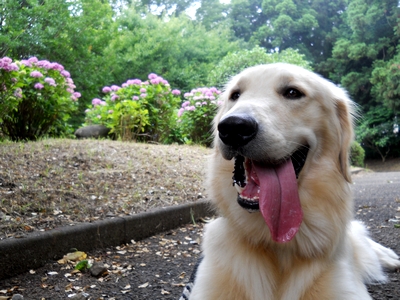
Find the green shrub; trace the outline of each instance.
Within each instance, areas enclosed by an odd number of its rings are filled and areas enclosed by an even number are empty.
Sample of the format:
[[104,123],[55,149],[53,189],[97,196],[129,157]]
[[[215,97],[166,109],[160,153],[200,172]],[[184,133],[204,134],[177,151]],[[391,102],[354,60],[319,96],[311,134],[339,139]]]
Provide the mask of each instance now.
[[233,76],[239,73],[246,68],[257,65],[280,62],[284,62],[294,64],[309,69],[311,69],[310,63],[304,59],[304,55],[300,54],[297,50],[290,49],[286,49],[280,52],[267,53],[266,49],[258,46],[257,46],[251,50],[243,50],[229,54],[222,59],[209,75],[207,81],[210,86],[222,86]]
[[211,125],[219,103],[217,99],[221,92],[214,87],[210,88],[205,87],[194,89],[190,92],[184,94],[186,101],[183,102],[178,112],[178,121],[185,143],[194,143],[209,146],[211,143]]
[[105,95],[104,100],[96,98],[92,100],[92,107],[86,110],[86,125],[91,124],[101,124],[107,126],[119,138],[123,140],[131,140],[152,141],[164,143],[169,143],[174,141],[176,125],[176,112],[180,99],[180,90],[171,90],[169,82],[162,78],[151,72],[148,77],[149,81],[142,82],[140,79],[131,79],[124,83],[121,87],[114,85],[110,87],[104,87],[102,91]]
[[351,146],[351,152],[350,156],[351,164],[352,166],[363,167],[364,167],[365,151],[358,142],[354,141]]
[[36,57],[32,57],[27,60],[17,61],[13,63],[9,57],[0,58],[0,133],[15,141],[22,140],[35,140],[47,134],[54,135],[65,135],[72,131],[72,128],[67,125],[67,121],[70,117],[71,113],[77,109],[77,101],[81,94],[74,91],[75,85],[69,74],[62,65],[44,60],[39,61]]

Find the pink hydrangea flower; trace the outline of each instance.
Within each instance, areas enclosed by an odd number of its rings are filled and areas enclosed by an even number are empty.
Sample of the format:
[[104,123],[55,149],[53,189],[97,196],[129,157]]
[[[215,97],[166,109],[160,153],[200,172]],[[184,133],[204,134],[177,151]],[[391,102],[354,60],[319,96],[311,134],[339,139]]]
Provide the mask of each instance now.
[[35,64],[39,67],[47,69],[50,69],[51,65],[52,64],[48,61],[46,60],[43,60],[39,61]]
[[171,93],[174,95],[180,95],[181,93],[179,90],[175,89],[174,90],[173,89]]
[[64,77],[69,78],[70,77],[70,73],[68,71],[64,70],[63,70],[59,73]]
[[95,106],[96,106],[101,104],[102,100],[97,98],[94,98],[92,101],[92,105]]
[[134,96],[133,95],[132,100],[136,101],[140,99],[139,98],[138,96]]
[[32,71],[30,74],[31,77],[38,78],[43,77],[43,74],[41,72],[37,71]]
[[147,94],[146,93],[142,93],[140,96],[140,97],[145,98],[147,97]]
[[139,79],[131,79],[127,81],[126,84],[129,85],[139,85],[143,82]]
[[3,63],[6,64],[11,64],[12,63],[12,59],[8,57],[3,57],[2,60]]
[[120,98],[118,95],[114,94],[111,96],[111,101],[114,101]]
[[111,88],[112,91],[117,91],[121,88],[120,87],[116,85],[112,85]]
[[148,76],[148,79],[153,80],[151,79],[155,79],[159,76],[158,75],[154,73],[150,73]]
[[140,93],[146,93],[147,91],[147,89],[143,88],[141,88],[140,91]]
[[34,86],[35,89],[43,89],[44,88],[43,84],[39,83],[36,83]]
[[182,105],[183,108],[188,107],[186,106],[190,105],[190,101],[185,101]]
[[39,61],[38,60],[36,57],[32,57],[28,59],[29,62],[33,64],[35,64]]
[[55,87],[56,86],[57,86],[54,79],[49,77],[46,77],[44,80],[46,83],[50,85]]
[[178,117],[182,117],[180,116],[184,113],[185,109],[184,108],[180,108],[178,112]]
[[[60,72],[64,70],[64,68],[61,64],[57,63],[51,63],[51,67],[50,65],[51,69],[52,69],[60,71]],[[63,76],[66,77],[70,77],[68,76]],[[66,71],[68,74],[70,73]]]
[[21,64],[26,65],[24,66],[31,67],[32,65],[32,63],[28,60],[21,60],[21,62],[20,60]]
[[77,92],[74,92],[73,95],[74,97],[79,98],[81,97],[81,93]]
[[104,88],[103,86],[102,92],[104,93],[108,93],[112,91],[110,87],[106,86]]
[[14,92],[14,96],[18,98],[22,98],[22,89],[21,88],[17,88]]

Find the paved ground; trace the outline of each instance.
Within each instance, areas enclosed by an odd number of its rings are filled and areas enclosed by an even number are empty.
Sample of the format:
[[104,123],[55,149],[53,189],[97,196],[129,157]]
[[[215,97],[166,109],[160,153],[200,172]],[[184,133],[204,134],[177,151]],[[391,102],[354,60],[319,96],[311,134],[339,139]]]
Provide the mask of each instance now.
[[[71,265],[52,262],[41,268],[16,277],[0,281],[0,300],[17,293],[23,295],[25,299],[86,299],[114,299],[178,299],[183,285],[188,279],[194,264],[199,256],[199,244],[201,240],[203,223],[188,225],[166,233],[135,243],[114,248],[100,250],[88,253],[89,258],[104,264],[108,271],[106,276],[98,278],[93,277],[88,273],[74,273]],[[382,173],[369,173],[363,172],[353,176],[354,183],[353,187],[356,204],[355,210],[357,219],[363,220],[369,228],[372,236],[375,240],[393,249],[400,254],[400,228],[396,228],[400,217],[400,172]],[[382,285],[369,285],[369,290],[374,300],[393,299],[400,299],[400,272],[388,273],[389,283]]]

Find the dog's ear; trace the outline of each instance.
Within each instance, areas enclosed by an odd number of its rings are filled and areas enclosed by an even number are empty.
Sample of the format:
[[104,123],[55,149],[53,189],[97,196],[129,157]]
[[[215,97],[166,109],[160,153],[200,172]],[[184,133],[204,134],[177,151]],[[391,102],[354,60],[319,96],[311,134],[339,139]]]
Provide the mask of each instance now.
[[341,146],[339,156],[339,160],[341,171],[345,179],[349,182],[351,182],[350,161],[350,148],[354,138],[353,123],[354,108],[351,100],[345,94],[343,98],[336,101],[336,107],[337,115],[339,120],[340,126]]

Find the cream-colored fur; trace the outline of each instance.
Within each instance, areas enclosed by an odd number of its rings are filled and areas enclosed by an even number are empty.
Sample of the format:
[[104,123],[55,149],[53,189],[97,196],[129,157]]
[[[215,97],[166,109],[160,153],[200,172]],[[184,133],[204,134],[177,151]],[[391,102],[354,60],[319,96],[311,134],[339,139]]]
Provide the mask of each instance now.
[[[400,267],[400,262],[394,252],[370,240],[363,225],[353,220],[353,202],[349,184],[351,180],[348,160],[350,144],[353,138],[352,119],[353,104],[343,90],[319,76],[302,68],[286,64],[272,64],[248,68],[231,80],[222,96],[223,103],[215,119],[214,152],[209,163],[207,186],[209,195],[219,210],[221,217],[206,226],[202,247],[204,258],[199,267],[190,300],[296,300],[371,299],[365,286],[366,281],[385,281],[383,267],[391,269]],[[276,243],[271,238],[269,229],[260,212],[250,213],[237,204],[237,191],[232,185],[233,160],[226,160],[227,149],[218,137],[217,124],[231,114],[245,113],[257,120],[260,129],[255,138],[245,146],[243,151],[251,156],[266,160],[277,161],[290,155],[300,145],[309,145],[309,151],[306,161],[297,181],[303,216],[303,220],[299,230],[293,239],[286,243]],[[283,91],[293,87],[305,95],[299,99],[291,100],[282,96]],[[236,100],[229,99],[233,92],[240,92],[240,97]]]

